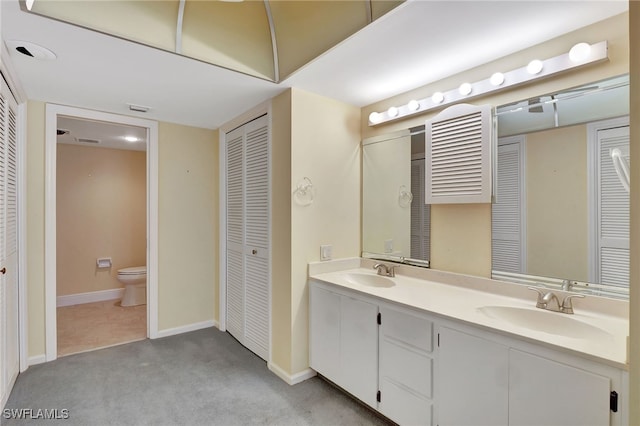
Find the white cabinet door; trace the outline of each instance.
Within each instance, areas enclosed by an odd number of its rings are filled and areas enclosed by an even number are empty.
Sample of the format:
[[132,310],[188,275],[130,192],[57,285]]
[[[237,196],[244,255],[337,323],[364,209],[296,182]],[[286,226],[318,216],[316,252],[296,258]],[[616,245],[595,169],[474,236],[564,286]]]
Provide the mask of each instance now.
[[433,368],[432,351],[433,347],[432,328],[432,322],[420,316],[394,309],[380,307],[381,321],[379,332],[379,387],[381,394],[381,399],[378,405],[378,410],[383,414],[401,425],[430,425],[432,421],[432,376]]
[[509,353],[509,425],[549,426],[556,425],[570,426],[610,425],[610,378],[523,352],[511,349]]
[[341,307],[340,298],[341,296],[311,284],[310,289],[310,367],[327,378],[334,381],[340,375],[340,324],[341,320],[340,315]]
[[340,350],[341,368],[339,385],[362,401],[374,408],[377,408],[378,372],[378,329],[377,320],[378,306],[351,297],[341,296],[341,309]]
[[439,426],[480,425],[494,426],[507,424],[509,411],[508,402],[508,347],[448,328],[440,327],[438,331],[438,346],[436,380],[435,384],[436,422]]

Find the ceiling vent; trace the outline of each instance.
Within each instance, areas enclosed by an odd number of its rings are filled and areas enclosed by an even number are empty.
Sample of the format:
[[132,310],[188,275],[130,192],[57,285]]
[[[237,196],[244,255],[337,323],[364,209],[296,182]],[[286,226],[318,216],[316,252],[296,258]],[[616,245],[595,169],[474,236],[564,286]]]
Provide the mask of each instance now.
[[44,47],[34,43],[28,41],[16,40],[7,40],[6,43],[10,50],[14,50],[19,53],[28,57],[40,60],[55,60],[56,56],[54,52]]
[[129,110],[136,112],[146,113],[148,112],[150,108],[145,106],[138,105],[132,104],[128,104]]
[[101,141],[96,139],[82,138],[77,138],[77,142],[84,143],[95,144],[99,144],[100,142]]

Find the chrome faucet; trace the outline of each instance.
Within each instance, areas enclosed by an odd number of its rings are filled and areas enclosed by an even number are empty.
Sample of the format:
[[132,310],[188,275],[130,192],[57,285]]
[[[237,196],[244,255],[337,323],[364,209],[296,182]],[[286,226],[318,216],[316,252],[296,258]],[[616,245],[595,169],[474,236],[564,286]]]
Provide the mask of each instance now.
[[538,295],[536,303],[536,307],[538,308],[569,314],[574,314],[571,298],[584,298],[584,295],[572,294],[566,296],[561,303],[556,295],[552,292],[546,292],[546,293],[539,289],[534,287],[527,287],[531,290],[536,291]]
[[376,263],[372,268],[377,270],[377,274],[382,276],[395,277],[395,270],[396,266],[394,265],[388,265],[381,263]]
[[562,284],[561,289],[564,291],[570,291],[572,288],[576,283],[575,281],[571,281],[571,280],[566,279],[562,281]]

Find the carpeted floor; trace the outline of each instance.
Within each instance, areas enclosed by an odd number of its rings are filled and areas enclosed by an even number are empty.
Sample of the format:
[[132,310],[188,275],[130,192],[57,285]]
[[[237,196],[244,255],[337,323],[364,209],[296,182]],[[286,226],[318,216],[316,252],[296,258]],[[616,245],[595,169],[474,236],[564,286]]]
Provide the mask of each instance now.
[[[68,356],[49,363],[33,366],[19,376],[0,419],[3,425],[147,425],[383,425],[389,424],[373,412],[322,380],[316,377],[294,386],[288,385],[268,370],[265,362],[243,347],[228,334],[210,328],[167,338],[141,341],[95,351]],[[44,414],[39,409],[57,410],[54,414],[68,419],[51,420],[35,419],[7,419],[7,409],[30,409],[32,418]]]

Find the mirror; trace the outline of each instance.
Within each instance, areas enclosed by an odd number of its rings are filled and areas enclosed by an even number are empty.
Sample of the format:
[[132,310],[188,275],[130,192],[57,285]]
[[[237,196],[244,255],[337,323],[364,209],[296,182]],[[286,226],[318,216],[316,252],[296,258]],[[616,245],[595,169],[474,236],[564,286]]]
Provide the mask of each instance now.
[[424,125],[414,128],[388,135],[370,138],[363,141],[363,257],[382,259],[423,266],[429,266],[430,234],[430,207],[424,203],[425,191],[425,152]]
[[629,148],[629,79],[627,75],[497,107],[498,153],[496,199],[492,207],[492,278],[617,297],[628,297],[629,275],[629,203],[628,180]]

